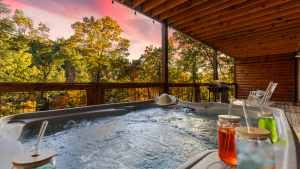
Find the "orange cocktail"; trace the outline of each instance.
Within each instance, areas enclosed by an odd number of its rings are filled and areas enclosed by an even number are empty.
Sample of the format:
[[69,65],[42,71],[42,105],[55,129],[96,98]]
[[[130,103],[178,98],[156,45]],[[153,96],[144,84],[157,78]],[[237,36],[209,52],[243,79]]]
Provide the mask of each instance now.
[[237,116],[221,115],[219,115],[218,128],[218,142],[219,156],[221,160],[229,164],[236,165],[237,165],[236,153],[235,142],[235,128],[241,126],[241,118]]

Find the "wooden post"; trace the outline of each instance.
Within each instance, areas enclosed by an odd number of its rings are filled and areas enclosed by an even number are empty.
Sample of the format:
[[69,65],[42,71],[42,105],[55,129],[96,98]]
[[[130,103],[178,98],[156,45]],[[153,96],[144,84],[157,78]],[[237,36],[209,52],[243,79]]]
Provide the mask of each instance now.
[[105,104],[105,90],[106,89],[102,88],[100,90],[100,104]]
[[93,86],[91,86],[86,90],[87,98],[87,106],[93,105]]
[[93,92],[92,90],[93,94],[92,92],[93,98],[93,105],[96,105],[101,104],[100,89],[101,91],[99,84],[95,83],[93,85]]
[[194,102],[199,102],[199,86],[197,83],[193,88],[194,92],[193,90],[194,96]]
[[168,84],[168,27],[167,20],[164,20],[162,23],[162,83],[164,83],[164,88],[163,92],[168,94],[169,93]]
[[[213,80],[218,80],[218,74],[217,59],[217,50],[218,49],[214,48],[213,57]],[[218,95],[219,95],[216,91],[213,96],[214,96],[213,100],[216,101],[218,99]]]
[[213,57],[213,80],[218,80],[218,74],[217,59],[217,50],[218,49],[214,48]]
[[[295,56],[294,59],[294,102],[297,102],[297,98],[298,94],[297,92],[298,84],[298,80],[297,75],[298,77],[297,64],[298,60]],[[296,52],[294,56],[298,55],[297,54]]]
[[236,59],[234,59],[234,83],[236,83],[234,86],[234,97],[237,98],[237,82],[236,69]]

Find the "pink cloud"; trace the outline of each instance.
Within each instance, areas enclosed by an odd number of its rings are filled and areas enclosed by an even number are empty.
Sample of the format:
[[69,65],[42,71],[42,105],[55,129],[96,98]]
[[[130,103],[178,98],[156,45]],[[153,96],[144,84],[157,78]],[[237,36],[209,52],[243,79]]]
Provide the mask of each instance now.
[[[110,0],[5,0],[4,2],[8,3],[15,8],[23,9],[27,8],[28,14],[29,17],[33,17],[35,22],[37,21],[50,24],[49,27],[51,27],[51,38],[55,40],[57,36],[65,35],[67,37],[74,33],[70,28],[61,28],[61,26],[67,24],[61,24],[58,20],[56,24],[53,20],[49,21],[50,17],[54,18],[55,17],[64,19],[63,22],[67,22],[71,27],[71,24],[77,21],[82,21],[82,17],[88,17],[93,16],[97,19],[108,16],[117,21],[121,27],[123,31],[122,36],[125,37],[131,41],[131,45],[129,50],[131,54],[138,55],[144,53],[146,46],[153,45],[157,47],[161,46],[161,25],[156,22],[154,26],[151,19],[141,14],[137,13],[137,17],[134,17],[134,11],[116,2],[113,8]],[[35,12],[29,12],[29,7],[31,11],[37,11]],[[37,13],[42,10],[43,12]],[[171,30],[169,34],[171,36]],[[60,32],[57,30],[61,30]],[[138,56],[134,56],[135,58]]]
[[27,7],[27,5],[19,2],[15,0],[4,0],[2,1],[4,4],[8,4],[9,5],[11,10],[14,11],[16,9],[22,9],[26,7]]

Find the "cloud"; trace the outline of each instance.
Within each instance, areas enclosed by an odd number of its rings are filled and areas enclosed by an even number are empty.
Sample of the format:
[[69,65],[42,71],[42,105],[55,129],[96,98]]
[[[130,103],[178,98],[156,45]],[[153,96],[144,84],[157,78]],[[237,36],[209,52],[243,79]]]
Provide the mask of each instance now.
[[129,50],[131,53],[130,57],[137,58],[137,55],[143,54],[146,47],[152,45],[156,47],[161,46],[161,26],[159,23],[153,24],[151,19],[141,14],[137,13],[137,17],[134,17],[134,11],[116,2],[113,8],[110,0],[13,0],[12,6],[16,4],[20,5],[26,15],[33,18],[36,23],[39,22],[46,23],[47,26],[51,28],[51,33],[50,37],[54,39],[63,35],[66,39],[75,32],[70,28],[71,24],[77,21],[82,21],[82,17],[88,17],[93,16],[97,19],[108,16],[117,21],[123,31],[122,36],[130,40],[132,42]]

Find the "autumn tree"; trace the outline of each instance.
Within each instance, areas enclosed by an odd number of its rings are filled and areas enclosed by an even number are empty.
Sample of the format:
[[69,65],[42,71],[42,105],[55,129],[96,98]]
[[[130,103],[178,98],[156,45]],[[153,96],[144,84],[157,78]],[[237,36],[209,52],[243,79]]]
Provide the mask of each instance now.
[[[36,71],[35,67],[30,67],[31,63],[31,59],[32,55],[26,52],[31,48],[27,45],[30,41],[30,37],[28,35],[32,30],[32,20],[29,18],[24,16],[24,14],[22,11],[16,10],[14,14],[11,19],[6,17],[0,19],[0,23],[1,27],[0,32],[0,75],[0,81],[19,82],[24,82],[31,81],[32,75],[31,77],[32,72]],[[3,4],[0,7],[0,11],[9,11],[4,9]]]
[[[92,81],[100,82],[101,75],[102,71],[103,71],[109,68],[110,58],[115,57],[119,57],[121,52],[126,52],[129,46],[130,41],[126,39],[120,37],[122,31],[118,23],[111,18],[107,16],[97,20],[93,16],[90,18],[86,18],[88,17],[83,18],[83,22],[75,22],[72,27],[76,33],[70,38],[70,42],[80,49],[86,57],[89,74],[90,74]],[[122,55],[125,57],[127,55]]]
[[64,63],[64,56],[59,53],[60,49],[60,45],[61,43],[59,39],[55,42],[51,41],[48,37],[49,36],[48,34],[50,30],[45,24],[40,23],[38,29],[34,30],[33,41],[31,44],[31,48],[29,51],[33,56],[33,65],[37,67],[38,71],[36,75],[36,81],[39,82],[65,82],[65,71],[61,68]]

